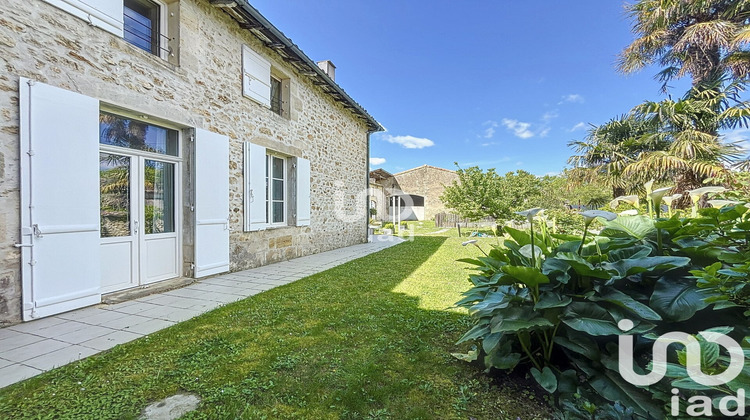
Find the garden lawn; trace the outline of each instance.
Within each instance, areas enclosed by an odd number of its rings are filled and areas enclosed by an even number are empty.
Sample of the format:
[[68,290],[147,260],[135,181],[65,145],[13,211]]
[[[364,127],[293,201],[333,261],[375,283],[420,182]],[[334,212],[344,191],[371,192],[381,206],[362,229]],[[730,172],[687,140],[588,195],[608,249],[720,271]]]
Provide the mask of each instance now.
[[462,247],[460,238],[418,237],[414,240],[221,308],[143,338],[0,390],[0,418],[137,418],[147,404],[180,392],[194,393],[202,399],[199,409],[184,418],[311,419],[530,419],[550,417],[548,408],[535,393],[518,384],[494,382],[481,372],[481,368],[454,359],[449,353],[468,350],[453,343],[469,328],[468,316],[450,307],[469,286],[465,265],[454,260],[479,254],[475,247]]

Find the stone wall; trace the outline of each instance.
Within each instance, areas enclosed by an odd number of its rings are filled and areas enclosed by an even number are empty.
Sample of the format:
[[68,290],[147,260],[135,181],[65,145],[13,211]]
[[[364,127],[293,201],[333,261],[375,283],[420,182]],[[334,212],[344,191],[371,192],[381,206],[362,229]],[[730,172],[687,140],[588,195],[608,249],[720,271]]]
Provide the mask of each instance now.
[[[18,83],[21,76],[97,98],[104,104],[148,115],[155,121],[163,120],[184,127],[199,127],[230,137],[231,270],[239,270],[367,241],[365,211],[367,171],[367,126],[284,61],[219,9],[210,6],[207,0],[182,0],[170,2],[172,34],[179,28],[179,47],[168,61],[143,51],[111,34],[39,0],[10,0],[0,2],[0,250],[0,324],[20,321],[21,299],[20,254],[14,246],[20,239],[19,192],[19,122]],[[311,160],[311,225],[307,227],[286,227],[257,232],[243,232],[243,141],[250,141],[287,155],[302,157]],[[271,61],[274,72],[290,78],[289,118],[282,117],[242,95],[241,48],[244,43]],[[192,255],[190,235],[184,235],[186,267]],[[185,168],[191,166],[186,153]]]
[[443,192],[445,186],[450,185],[454,180],[458,180],[457,174],[453,171],[426,165],[398,173],[393,175],[399,187],[404,193],[423,196],[425,199],[424,212],[424,220],[433,220],[435,214],[448,211],[445,206],[439,198]]

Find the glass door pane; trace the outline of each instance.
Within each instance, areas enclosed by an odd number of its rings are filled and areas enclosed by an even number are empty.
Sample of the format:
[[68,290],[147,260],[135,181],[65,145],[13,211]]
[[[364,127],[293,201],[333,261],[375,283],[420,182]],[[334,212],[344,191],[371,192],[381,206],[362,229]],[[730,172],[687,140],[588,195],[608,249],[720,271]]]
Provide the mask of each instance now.
[[144,212],[145,218],[144,222],[145,234],[168,233],[175,231],[175,193],[175,182],[174,178],[175,166],[173,163],[169,163],[146,159],[144,165]]
[[107,153],[100,153],[100,212],[101,238],[130,236],[131,214],[131,157]]

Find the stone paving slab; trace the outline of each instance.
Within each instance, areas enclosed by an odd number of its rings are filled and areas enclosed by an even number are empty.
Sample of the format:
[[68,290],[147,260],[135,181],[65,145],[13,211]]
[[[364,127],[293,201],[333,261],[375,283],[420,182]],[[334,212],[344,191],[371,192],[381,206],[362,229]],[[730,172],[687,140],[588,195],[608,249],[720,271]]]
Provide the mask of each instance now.
[[98,305],[69,312],[0,329],[0,388],[34,376],[46,371],[87,357],[187,320],[225,304],[237,301],[325,270],[403,242],[403,240],[393,237],[387,240],[375,237],[371,242],[316,254],[248,270],[221,275],[198,281],[181,288],[151,295],[120,303]]

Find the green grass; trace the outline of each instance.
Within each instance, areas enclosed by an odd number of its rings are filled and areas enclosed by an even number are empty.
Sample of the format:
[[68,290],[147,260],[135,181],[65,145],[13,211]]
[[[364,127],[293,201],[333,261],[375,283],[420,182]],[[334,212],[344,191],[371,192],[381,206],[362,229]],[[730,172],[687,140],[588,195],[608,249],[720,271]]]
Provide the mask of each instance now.
[[468,350],[453,344],[469,326],[468,316],[450,307],[468,287],[464,265],[454,260],[478,254],[475,247],[461,247],[461,238],[419,237],[414,240],[224,307],[133,342],[0,390],[0,418],[137,418],[146,404],[180,392],[196,393],[202,400],[200,407],[185,418],[308,419],[520,419],[549,418],[548,409],[536,393],[508,380],[491,380],[478,367],[454,359],[449,353]]

